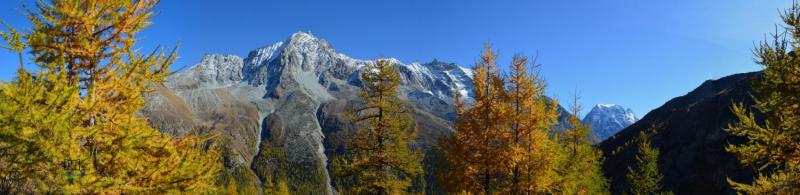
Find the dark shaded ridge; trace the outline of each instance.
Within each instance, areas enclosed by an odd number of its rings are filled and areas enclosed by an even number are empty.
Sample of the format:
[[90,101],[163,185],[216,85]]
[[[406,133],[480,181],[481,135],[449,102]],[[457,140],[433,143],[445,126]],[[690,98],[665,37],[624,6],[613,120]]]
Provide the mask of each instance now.
[[754,104],[751,95],[752,89],[750,83],[761,76],[761,72],[753,72],[732,75],[716,80],[708,80],[694,90],[683,96],[674,98],[646,115],[640,120],[599,144],[606,158],[603,168],[604,173],[611,181],[611,189],[614,194],[627,193],[628,185],[625,179],[628,166],[635,162],[637,143],[636,138],[641,131],[655,131],[651,138],[652,145],[660,149],[659,168],[664,175],[663,186],[676,194],[735,194],[725,178],[741,182],[748,182],[752,180],[754,169],[740,166],[734,155],[725,151],[724,147],[730,143],[743,143],[745,138],[731,136],[723,129],[736,120],[730,109],[733,102],[742,102],[748,106]]

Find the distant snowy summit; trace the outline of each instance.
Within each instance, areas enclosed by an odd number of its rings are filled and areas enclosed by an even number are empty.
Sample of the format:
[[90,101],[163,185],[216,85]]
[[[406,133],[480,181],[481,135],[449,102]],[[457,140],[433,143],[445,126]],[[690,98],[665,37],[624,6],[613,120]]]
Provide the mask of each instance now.
[[592,128],[592,133],[591,138],[597,142],[604,140],[625,128],[639,120],[632,111],[632,110],[616,104],[597,104],[584,118],[582,122],[588,125]]

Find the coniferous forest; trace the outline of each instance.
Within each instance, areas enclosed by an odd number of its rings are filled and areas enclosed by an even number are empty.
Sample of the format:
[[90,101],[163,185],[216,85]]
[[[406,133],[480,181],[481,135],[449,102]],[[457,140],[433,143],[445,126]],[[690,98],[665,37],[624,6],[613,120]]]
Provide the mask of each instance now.
[[[567,98],[552,97],[547,65],[538,58],[554,61],[545,51],[535,55],[501,53],[495,44],[474,45],[474,63],[466,66],[435,60],[429,63],[404,63],[395,58],[377,57],[373,60],[362,60],[339,53],[330,43],[308,32],[296,32],[284,41],[253,50],[244,57],[207,53],[197,65],[186,67],[176,63],[185,52],[178,46],[150,46],[142,42],[158,34],[140,35],[159,26],[158,17],[169,14],[175,7],[160,7],[160,0],[42,0],[18,3],[16,17],[25,25],[14,25],[3,19],[2,46],[14,59],[0,62],[12,77],[0,80],[0,194],[796,194],[800,193],[800,55],[800,3],[772,15],[782,21],[762,40],[755,40],[751,53],[760,70],[706,81],[692,91],[663,103],[640,119],[617,105],[599,104],[585,115],[582,95],[577,91]],[[624,121],[625,125],[602,125],[596,121]],[[579,70],[571,69],[567,79],[577,79]]]

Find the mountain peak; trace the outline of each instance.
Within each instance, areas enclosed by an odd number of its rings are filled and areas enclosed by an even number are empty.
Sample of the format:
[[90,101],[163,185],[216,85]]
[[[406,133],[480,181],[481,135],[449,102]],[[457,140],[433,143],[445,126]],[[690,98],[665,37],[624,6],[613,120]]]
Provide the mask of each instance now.
[[596,137],[597,141],[601,141],[607,138],[621,130],[637,121],[638,119],[635,115],[632,110],[616,104],[596,104],[583,120],[583,123],[590,125],[592,128],[592,132]]
[[314,50],[318,48],[331,48],[331,47],[326,40],[318,38],[309,32],[305,32],[299,31],[301,32],[296,32],[291,35],[287,42],[287,45],[292,46],[303,48],[310,50]]
[[238,82],[242,79],[242,75],[243,59],[235,55],[211,54],[205,54],[200,63],[193,66],[186,71],[175,75],[177,77],[187,77],[182,81],[192,80],[201,83],[220,85],[229,85]]
[[299,31],[294,33],[291,36],[291,40],[316,40],[319,39],[310,32],[310,31],[308,32]]
[[594,108],[592,109],[602,109],[617,108],[621,108],[623,107],[617,104],[596,104]]
[[434,67],[438,69],[445,70],[449,70],[458,68],[461,67],[454,63],[450,63],[437,60],[439,59],[434,59],[434,60],[428,63],[422,64],[429,67]]

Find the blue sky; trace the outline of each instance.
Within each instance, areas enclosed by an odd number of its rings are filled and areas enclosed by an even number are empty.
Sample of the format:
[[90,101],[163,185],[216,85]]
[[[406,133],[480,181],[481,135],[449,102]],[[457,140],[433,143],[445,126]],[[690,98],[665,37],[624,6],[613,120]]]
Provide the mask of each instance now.
[[[304,0],[282,1],[236,0],[217,1],[205,0],[184,1],[166,0],[155,9],[159,12],[153,26],[141,33],[141,47],[147,50],[159,45],[173,46],[180,42],[180,58],[173,67],[195,64],[206,53],[220,53],[244,56],[250,50],[288,38],[293,32],[308,31],[330,42],[338,51],[357,58],[372,59],[383,56],[397,58],[405,62],[428,62],[434,59],[472,66],[479,55],[483,44],[489,42],[501,53],[500,60],[505,65],[515,53],[531,56],[537,53],[543,74],[548,83],[547,94],[567,103],[576,89],[580,91],[585,114],[596,103],[616,103],[633,109],[639,117],[672,98],[683,95],[706,80],[761,69],[753,61],[753,43],[761,40],[779,24],[778,11],[790,7],[791,0],[758,1],[754,0],[683,0],[661,1],[621,0],[587,1],[565,0],[561,1],[529,0],[499,1],[428,0],[316,1]],[[17,27],[27,27],[19,12],[18,1],[1,1],[0,18]],[[0,51],[0,80],[12,79],[17,60],[15,54]]]

